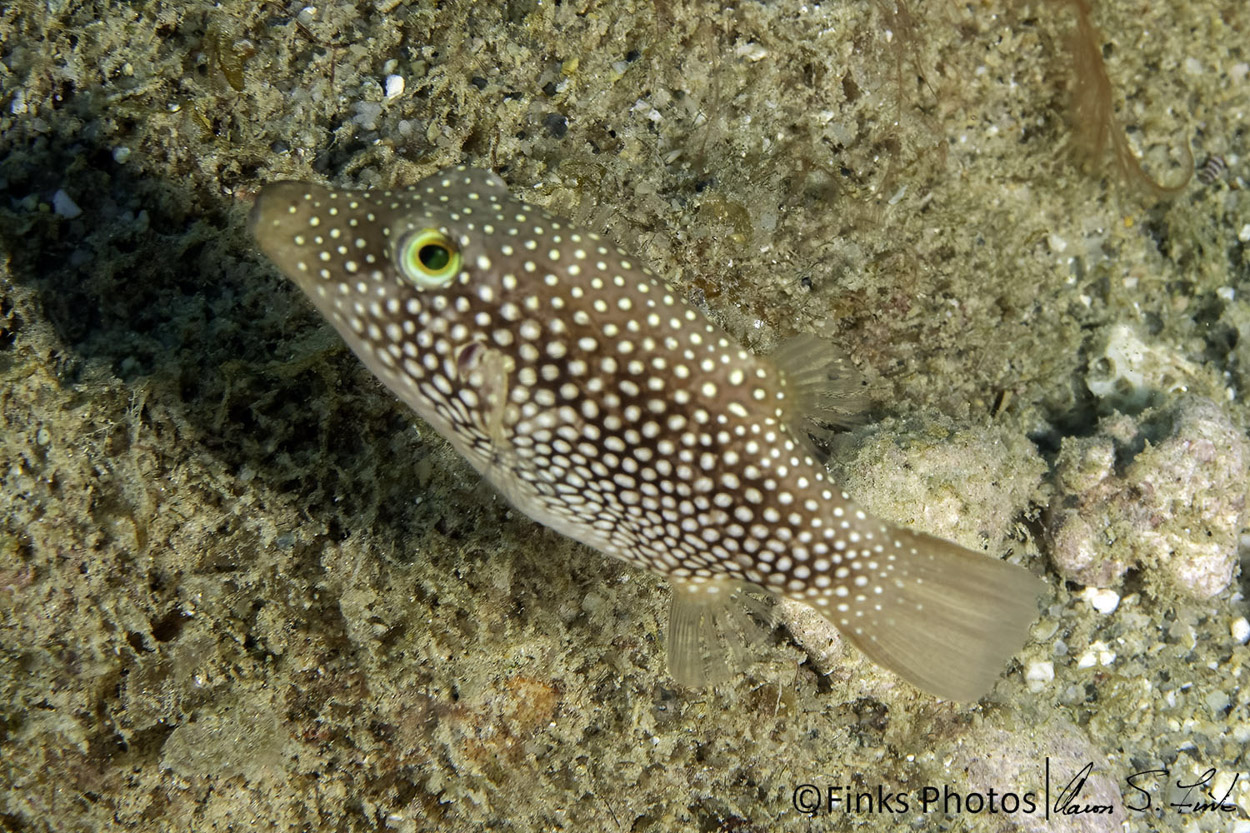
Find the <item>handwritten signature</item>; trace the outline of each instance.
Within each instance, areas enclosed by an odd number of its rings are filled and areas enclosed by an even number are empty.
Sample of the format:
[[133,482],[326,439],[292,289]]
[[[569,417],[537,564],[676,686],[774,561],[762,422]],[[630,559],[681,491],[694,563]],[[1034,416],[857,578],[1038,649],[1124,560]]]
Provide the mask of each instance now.
[[[1176,811],[1187,814],[1198,814],[1216,812],[1237,812],[1241,809],[1229,799],[1240,778],[1240,773],[1236,773],[1222,796],[1217,797],[1211,789],[1218,772],[1215,768],[1209,768],[1190,784],[1179,778],[1175,780],[1175,799],[1166,805]],[[1056,814],[1068,816],[1091,814],[1109,814],[1114,811],[1111,804],[1087,803],[1082,800],[1081,793],[1095,765],[1091,762],[1081,768],[1071,780],[1060,790],[1053,803],[1052,810]],[[1133,801],[1125,800],[1125,809],[1143,812],[1151,809],[1153,800],[1151,788],[1153,777],[1170,778],[1170,771],[1167,767],[1136,772],[1126,778],[1126,783],[1134,792]]]
[[[1183,813],[1238,812],[1237,805],[1229,801],[1229,797],[1233,792],[1240,777],[1240,773],[1236,773],[1224,794],[1217,799],[1211,789],[1211,785],[1217,773],[1216,768],[1207,768],[1194,783],[1185,783],[1179,779],[1175,780],[1177,791],[1183,793],[1178,800],[1169,802],[1169,806]],[[1144,811],[1150,809],[1152,798],[1150,792],[1141,785],[1151,776],[1162,776],[1166,779],[1170,774],[1166,768],[1141,771],[1130,776],[1126,779],[1128,786],[1140,794],[1144,802],[1140,807],[1126,802],[1125,806],[1130,810]],[[1200,789],[1198,798],[1191,797],[1195,789]]]

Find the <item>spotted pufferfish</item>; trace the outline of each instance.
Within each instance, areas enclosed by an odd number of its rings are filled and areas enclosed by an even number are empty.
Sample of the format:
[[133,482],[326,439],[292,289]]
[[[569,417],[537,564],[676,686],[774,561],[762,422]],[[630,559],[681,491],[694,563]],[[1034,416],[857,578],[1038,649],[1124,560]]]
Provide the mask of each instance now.
[[961,701],[984,695],[1026,637],[1042,583],[1025,569],[873,518],[831,480],[810,438],[817,425],[842,421],[853,400],[854,368],[832,345],[813,336],[795,336],[770,356],[755,356],[633,257],[600,236],[517,200],[494,173],[457,166],[401,190],[338,190],[304,182],[280,181],[262,188],[248,222],[261,250],[302,290],[373,374],[432,426],[522,513],[586,545],[668,578],[674,589],[668,640],[669,669],[678,682],[704,682],[710,613],[738,588],[751,585],[813,607],[869,658],[927,692]]

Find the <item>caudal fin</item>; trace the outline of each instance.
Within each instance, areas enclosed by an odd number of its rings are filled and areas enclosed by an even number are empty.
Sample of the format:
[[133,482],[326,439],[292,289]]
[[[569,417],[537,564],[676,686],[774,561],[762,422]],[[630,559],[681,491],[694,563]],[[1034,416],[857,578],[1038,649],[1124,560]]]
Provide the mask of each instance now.
[[826,616],[849,641],[875,662],[922,689],[943,698],[964,701],[976,700],[991,689],[1009,659],[1021,648],[1037,615],[1037,600],[1045,584],[1024,569],[974,552],[934,536],[886,526],[889,541],[882,554],[838,570],[830,594],[819,599],[802,598]]

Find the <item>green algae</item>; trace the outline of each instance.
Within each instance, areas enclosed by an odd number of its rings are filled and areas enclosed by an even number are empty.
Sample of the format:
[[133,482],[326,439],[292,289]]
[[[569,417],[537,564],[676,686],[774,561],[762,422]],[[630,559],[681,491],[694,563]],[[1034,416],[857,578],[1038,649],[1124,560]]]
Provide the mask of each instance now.
[[[406,416],[254,254],[241,229],[250,193],[269,179],[321,177],[354,187],[401,184],[453,161],[494,167],[529,198],[611,234],[706,301],[709,312],[745,342],[762,348],[795,331],[821,331],[841,343],[874,379],[876,425],[849,435],[837,456],[847,480],[884,515],[921,524],[929,506],[958,521],[947,533],[1045,571],[1039,457],[1052,465],[1064,439],[1093,432],[1100,408],[1084,382],[1109,328],[1124,322],[1198,369],[1197,386],[1244,424],[1247,190],[1195,182],[1174,202],[1148,206],[1071,164],[1062,105],[1068,26],[1047,3],[913,9],[906,28],[880,4],[466,3],[275,4],[17,3],[0,15],[0,370],[0,501],[0,828],[222,830],[247,817],[261,829],[778,830],[890,826],[882,816],[809,818],[794,811],[791,788],[807,781],[984,786],[1011,772],[1036,773],[1040,756],[1093,761],[1114,787],[1133,769],[1172,766],[1176,776],[1245,771],[1247,646],[1229,637],[1245,599],[1155,600],[1128,585],[1115,613],[1099,614],[1048,570],[1053,595],[1020,659],[1025,669],[1051,662],[1054,680],[1034,689],[1012,668],[985,709],[955,708],[915,694],[832,641],[824,654],[778,629],[755,667],[721,690],[677,689],[662,670],[665,591],[655,579],[587,552],[513,514],[435,435]],[[1199,126],[1194,155],[1222,154],[1244,179],[1247,11],[1180,3],[1165,8],[1095,7],[1123,123],[1157,147]],[[964,815],[920,823],[1000,830],[1002,818]],[[874,449],[896,452],[911,476],[891,482]],[[1139,829],[1175,829],[1176,816],[1128,816]],[[74,220],[52,210],[60,188],[84,209]],[[403,75],[405,94],[388,101],[385,77]],[[227,747],[257,733],[257,758]],[[553,112],[568,120],[561,138],[544,126]],[[974,475],[949,474],[961,455]]]

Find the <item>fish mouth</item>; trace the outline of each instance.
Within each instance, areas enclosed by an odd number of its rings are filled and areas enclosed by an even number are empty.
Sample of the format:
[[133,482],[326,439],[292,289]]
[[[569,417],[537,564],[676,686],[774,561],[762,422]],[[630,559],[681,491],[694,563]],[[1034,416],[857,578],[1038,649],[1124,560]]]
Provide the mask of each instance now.
[[267,210],[265,205],[268,201],[266,194],[270,186],[266,185],[260,191],[255,198],[247,216],[246,227],[247,234],[254,239],[257,237],[257,229],[260,223],[262,215]]
[[315,190],[321,188],[311,183],[291,180],[283,180],[264,185],[258,194],[249,213],[247,225],[248,231],[254,237],[261,239],[269,233],[268,229],[278,230],[289,224],[286,217],[298,217],[300,204],[308,201]]
[[247,230],[264,254],[289,278],[296,279],[295,263],[313,254],[313,248],[301,238],[314,231],[309,219],[319,212],[318,205],[324,201],[329,189],[314,183],[286,180],[268,184],[262,187],[253,204],[247,220]]
[[282,213],[289,213],[292,206],[296,204],[296,188],[303,184],[291,181],[280,181],[263,186],[255,199],[247,218],[247,233],[254,239],[265,254],[273,258],[273,244],[283,231]]

